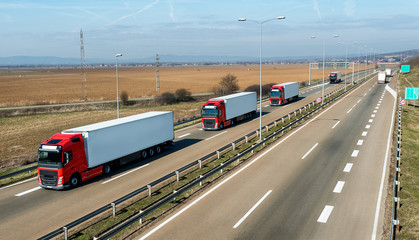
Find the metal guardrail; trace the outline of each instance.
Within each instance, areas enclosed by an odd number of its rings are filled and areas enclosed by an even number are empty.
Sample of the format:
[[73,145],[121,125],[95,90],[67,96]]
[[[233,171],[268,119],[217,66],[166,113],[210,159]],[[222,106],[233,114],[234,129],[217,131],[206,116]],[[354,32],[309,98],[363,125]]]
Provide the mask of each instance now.
[[30,172],[32,170],[37,169],[37,165],[29,167],[28,167],[20,170],[8,173],[0,176],[0,180],[14,176],[25,172]]
[[[247,143],[248,138],[254,135],[258,136],[259,132],[256,130],[213,152],[203,157],[156,180],[110,203],[48,234],[38,239],[50,239],[64,233],[65,239],[68,239],[68,230],[112,208],[114,214],[117,205],[147,191],[150,197],[152,193],[152,187],[170,178],[176,176],[179,180],[179,174],[193,167],[197,166],[201,167],[204,161],[214,156],[220,157],[221,153],[230,148],[234,148],[236,144],[242,141],[246,141]],[[200,178],[193,181],[180,188],[173,193],[166,196],[162,199],[159,200],[140,213],[122,223],[101,237],[100,239],[106,239],[114,235],[126,227],[144,217],[166,203],[172,201],[178,196],[222,169],[228,166],[235,161],[270,140],[274,137],[290,128],[318,110],[359,85],[359,84],[347,87],[347,90],[339,94],[326,102],[322,105],[318,105],[315,109],[305,114],[301,117],[285,126],[279,131],[278,131],[266,138],[261,142],[249,148],[232,159],[224,163],[218,167],[212,170]],[[297,117],[297,112],[301,113],[303,109],[311,108],[311,106],[317,104],[315,100],[306,105],[264,126],[261,130],[269,131],[270,126],[275,125],[275,127],[279,121],[283,122],[287,117],[289,120],[294,113]],[[326,99],[340,91],[344,89],[344,87],[335,90],[331,93],[325,95]]]
[[392,208],[391,227],[390,236],[390,240],[394,240],[396,232],[395,229],[400,230],[400,222],[397,218],[397,211],[400,207],[400,198],[398,197],[398,193],[400,190],[400,180],[399,182],[400,176],[401,147],[402,139],[402,126],[401,128],[402,120],[402,106],[400,101],[401,97],[399,100],[397,124],[397,135],[396,146],[395,161],[394,178],[393,185]]

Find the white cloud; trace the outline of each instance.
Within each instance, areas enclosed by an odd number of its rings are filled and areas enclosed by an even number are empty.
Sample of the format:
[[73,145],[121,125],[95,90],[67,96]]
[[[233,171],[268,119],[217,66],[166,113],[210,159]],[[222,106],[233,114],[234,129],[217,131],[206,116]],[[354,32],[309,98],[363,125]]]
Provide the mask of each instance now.
[[107,25],[112,25],[121,21],[125,19],[130,17],[134,17],[139,14],[149,9],[158,3],[159,3],[159,0],[157,0],[149,4],[143,8],[134,13],[126,15],[125,15],[113,21],[109,24]]
[[321,13],[319,8],[318,5],[317,0],[313,0],[314,7],[313,5],[313,7],[315,11],[316,11],[319,18],[320,19],[322,19]]
[[170,12],[169,11],[169,15],[173,22],[174,21],[175,23],[176,19],[174,15],[174,8],[171,0],[168,0]]
[[345,14],[349,17],[354,17],[355,15],[355,9],[356,5],[354,1],[355,0],[346,0],[344,3],[344,10]]

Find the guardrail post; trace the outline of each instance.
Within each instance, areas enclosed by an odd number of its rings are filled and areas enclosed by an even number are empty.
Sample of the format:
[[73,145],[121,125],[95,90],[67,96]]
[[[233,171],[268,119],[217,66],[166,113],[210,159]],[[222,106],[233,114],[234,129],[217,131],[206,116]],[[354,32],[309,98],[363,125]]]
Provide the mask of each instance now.
[[[200,186],[202,186],[202,181],[200,181]],[[199,178],[202,178],[204,176],[200,175]]]
[[217,157],[219,160],[220,156],[220,153],[217,149],[216,154],[217,152]]
[[256,131],[256,137],[260,136],[259,135],[259,133],[257,129]]
[[290,114],[288,114],[288,118],[290,121]]
[[150,197],[152,194],[151,185],[147,185],[148,190],[149,194]]
[[395,183],[397,187],[398,192],[400,192],[400,181],[397,181],[396,179]]
[[177,182],[179,182],[179,175],[180,175],[178,170],[175,171]]
[[275,127],[277,127],[277,122],[275,120],[274,123]]
[[306,111],[306,106],[304,106],[304,111]]
[[266,128],[267,133],[269,131],[269,127],[268,126],[265,126]]
[[202,160],[199,159],[198,161],[199,165],[200,170],[202,167]]
[[284,118],[281,118],[282,122],[283,124],[284,122]]
[[302,111],[300,107],[299,112],[301,115],[301,111]]
[[395,200],[393,201],[397,203],[397,208],[400,208],[400,197],[394,197],[393,199]]
[[248,142],[248,136],[245,136],[245,140],[247,144]]
[[64,235],[65,240],[69,239],[68,238],[68,231],[67,227],[63,227]]
[[[173,203],[176,203],[176,197],[173,198]],[[175,190],[173,190],[173,194],[174,194],[178,191]]]
[[232,144],[232,149],[234,152],[235,148],[235,143],[234,142],[230,143]]
[[113,216],[114,218],[116,214],[116,208],[115,203],[111,203],[112,210]]
[[399,232],[400,228],[399,230],[400,222],[401,221],[394,219],[393,218],[392,222],[395,227],[396,225],[396,228]]
[[[142,218],[139,219],[139,220],[140,225],[141,224],[143,223]],[[142,214],[143,211],[141,210],[139,210],[139,214]]]
[[295,116],[297,116],[297,112],[295,110],[294,112]]
[[[222,175],[223,172],[223,168],[222,167],[220,171]],[[220,166],[223,166],[225,164],[221,163]]]

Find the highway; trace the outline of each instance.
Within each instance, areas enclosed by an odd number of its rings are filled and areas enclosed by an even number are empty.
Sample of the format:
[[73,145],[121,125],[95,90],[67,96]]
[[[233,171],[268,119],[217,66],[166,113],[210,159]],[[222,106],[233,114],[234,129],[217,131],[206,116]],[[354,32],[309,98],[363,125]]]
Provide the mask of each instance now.
[[[392,119],[394,115],[395,99],[383,84],[377,85],[375,77],[339,101],[325,111],[277,142],[271,147],[185,204],[172,214],[154,223],[137,238],[146,239],[381,239],[384,203],[382,190],[386,188],[389,162],[386,158],[390,143]],[[389,85],[395,90],[396,83],[393,79]]]
[[[0,188],[0,216],[2,220],[0,224],[0,230],[3,239],[24,239],[40,237],[76,219],[157,179],[233,141],[247,133],[258,129],[259,122],[256,118],[219,131],[202,131],[199,124],[175,132],[176,141],[173,147],[159,156],[138,162],[117,170],[109,176],[97,178],[78,188],[66,191],[55,191],[39,189],[36,178],[12,186]],[[281,107],[270,107],[267,102],[263,104],[263,124],[266,124],[314,100],[321,95],[321,86],[316,86],[300,94],[300,100]],[[343,83],[331,85],[325,84],[325,94],[343,85]]]

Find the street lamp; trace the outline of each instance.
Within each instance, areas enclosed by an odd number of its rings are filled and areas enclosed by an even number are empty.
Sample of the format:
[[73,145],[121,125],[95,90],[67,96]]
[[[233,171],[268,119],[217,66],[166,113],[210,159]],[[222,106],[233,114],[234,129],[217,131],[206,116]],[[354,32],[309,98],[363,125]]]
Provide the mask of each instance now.
[[116,81],[117,97],[117,118],[119,118],[119,97],[118,82],[118,57],[120,57],[123,55],[121,54],[117,54],[115,55],[116,59]]
[[[323,45],[323,72],[322,89],[321,104],[323,105],[324,89],[325,72],[325,39],[322,39]],[[333,35],[334,39],[335,38],[339,37],[339,35]],[[314,39],[318,37],[315,36],[311,36],[310,38]]]
[[340,42],[338,42],[338,44],[346,46],[345,47],[345,65],[344,63],[345,69],[345,90],[346,92],[347,84],[346,82],[347,78],[347,44]]
[[[359,75],[360,77],[359,68],[359,60],[360,50],[359,52],[360,47],[357,47],[358,51],[357,58],[358,58],[357,62],[358,61],[357,65],[358,63],[358,74],[357,72],[358,78],[358,83],[359,81]],[[353,45],[354,46],[358,44],[358,42],[354,42]]]
[[260,105],[259,109],[260,115],[260,127],[259,129],[260,141],[262,141],[262,25],[267,22],[274,20],[282,20],[286,18],[283,16],[279,16],[279,17],[262,21],[252,20],[244,18],[239,18],[238,21],[247,21],[254,22],[260,24],[260,92],[259,101]]

